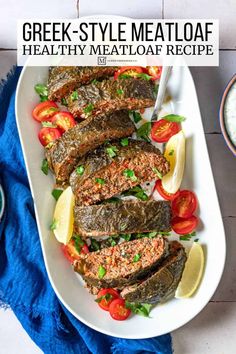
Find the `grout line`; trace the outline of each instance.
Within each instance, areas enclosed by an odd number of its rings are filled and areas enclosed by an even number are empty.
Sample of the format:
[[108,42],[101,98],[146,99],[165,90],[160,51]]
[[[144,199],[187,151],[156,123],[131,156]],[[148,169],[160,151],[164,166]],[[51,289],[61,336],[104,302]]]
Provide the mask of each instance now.
[[18,49],[14,48],[0,48],[0,51],[15,51]]
[[164,19],[164,0],[162,0],[162,19]]

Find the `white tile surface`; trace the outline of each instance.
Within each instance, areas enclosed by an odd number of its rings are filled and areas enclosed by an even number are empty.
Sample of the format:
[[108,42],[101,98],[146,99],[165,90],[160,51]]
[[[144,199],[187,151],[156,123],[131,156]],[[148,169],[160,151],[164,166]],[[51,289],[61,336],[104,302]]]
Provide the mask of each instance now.
[[231,48],[236,48],[236,39],[235,35],[236,31],[236,23],[235,19],[236,9],[236,0],[200,0],[196,1],[190,0],[164,0],[164,18],[168,19],[175,18],[193,18],[220,19],[220,48],[225,49]]
[[73,18],[77,18],[77,0],[68,0],[64,1],[54,0],[42,0],[38,1],[24,0],[19,1],[17,0],[0,0],[0,48],[16,48],[16,23],[17,19],[37,18],[40,19]]

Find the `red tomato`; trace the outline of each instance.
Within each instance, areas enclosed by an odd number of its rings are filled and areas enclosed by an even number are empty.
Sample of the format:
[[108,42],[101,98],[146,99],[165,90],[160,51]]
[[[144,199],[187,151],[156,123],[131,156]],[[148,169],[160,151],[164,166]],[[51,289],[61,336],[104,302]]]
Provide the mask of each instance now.
[[109,307],[109,312],[111,316],[113,319],[121,321],[127,319],[129,316],[131,312],[131,310],[126,308],[125,306],[125,302],[123,299],[119,298],[112,301]]
[[196,229],[198,222],[198,220],[196,216],[193,215],[186,219],[181,218],[177,216],[173,218],[171,223],[172,227],[172,228],[177,234],[184,235],[190,233],[191,233]]
[[162,66],[148,66],[146,69],[148,74],[152,77],[152,80],[156,80],[160,78],[162,71]]
[[81,251],[82,252],[80,253],[85,254],[89,253],[89,249],[87,244],[86,243],[82,246]]
[[118,69],[118,70],[114,75],[114,79],[117,80],[121,74],[125,74],[130,76],[132,77],[136,77],[136,76],[144,71],[142,67],[134,66],[125,66]]
[[[80,259],[80,255],[76,249],[75,247],[75,243],[74,239],[71,239],[68,244],[64,245],[64,243],[61,247],[61,248],[66,258],[72,263],[75,261],[73,260],[78,260]],[[85,254],[89,253],[89,250],[87,245],[86,243],[82,246],[81,250],[81,254]]]
[[154,189],[156,189],[163,199],[164,198],[166,200],[171,200],[175,199],[179,194],[180,192],[179,189],[176,193],[172,194],[171,194],[164,190],[163,185],[162,187],[162,182],[160,179],[156,181]]
[[58,128],[53,128],[49,127],[45,127],[41,129],[38,135],[38,137],[42,145],[45,146],[57,139],[62,135]]
[[[120,297],[118,292],[115,289],[109,288],[105,289],[102,289],[98,292],[97,299],[102,298],[101,300],[101,301],[98,302],[98,304],[103,310],[108,311],[109,311],[109,307],[111,303],[114,299],[116,299]],[[106,300],[105,296],[108,295],[108,297]],[[105,297],[103,298],[101,297]]]
[[52,123],[56,124],[58,128],[59,128],[64,132],[76,125],[76,122],[72,114],[68,112],[63,111],[61,112],[57,112],[52,118]]
[[197,199],[194,193],[188,190],[182,190],[177,197],[173,200],[172,204],[172,208],[173,214],[182,218],[187,218],[191,216],[195,211],[197,207]]
[[37,121],[40,122],[46,121],[50,121],[53,116],[59,109],[56,103],[52,101],[47,101],[39,103],[33,110],[32,113],[33,118]]
[[162,143],[166,142],[174,135],[178,133],[181,129],[181,128],[179,124],[175,122],[171,122],[164,119],[160,119],[160,120],[154,123],[152,127],[151,134],[152,139],[157,142]]

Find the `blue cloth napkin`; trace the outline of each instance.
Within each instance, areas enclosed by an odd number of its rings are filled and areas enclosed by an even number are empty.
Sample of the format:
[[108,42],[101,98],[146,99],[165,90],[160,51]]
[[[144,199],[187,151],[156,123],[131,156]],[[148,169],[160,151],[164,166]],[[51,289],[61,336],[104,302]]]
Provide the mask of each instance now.
[[26,331],[35,343],[46,353],[67,354],[74,353],[79,354],[96,353],[107,354],[111,353],[118,354],[134,354],[149,353],[172,354],[172,346],[170,334],[154,338],[141,340],[125,340],[104,335],[89,328],[74,317],[58,300],[50,284],[45,268],[35,219],[33,203],[27,177],[16,125],[15,114],[15,90],[21,69],[17,68],[9,74],[7,80],[1,83],[0,90],[0,170],[1,182],[5,191],[6,199],[6,205],[5,216],[0,225],[0,307],[10,306]]

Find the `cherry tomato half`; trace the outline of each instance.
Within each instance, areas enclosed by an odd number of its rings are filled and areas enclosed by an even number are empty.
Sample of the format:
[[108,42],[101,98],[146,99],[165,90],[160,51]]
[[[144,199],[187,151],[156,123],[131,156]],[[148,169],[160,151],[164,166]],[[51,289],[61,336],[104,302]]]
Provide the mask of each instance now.
[[114,79],[116,80],[118,79],[120,75],[127,75],[131,77],[135,77],[139,74],[144,72],[143,68],[142,67],[134,66],[124,66],[117,70],[114,75]]
[[[75,246],[75,241],[72,239],[71,239],[68,244],[64,245],[64,243],[61,247],[61,248],[66,258],[72,263],[76,260],[80,259],[79,257],[80,255],[76,249]],[[85,254],[89,253],[89,250],[87,245],[86,243],[82,246],[81,250],[81,254]]]
[[41,122],[46,121],[50,121],[53,116],[59,109],[56,103],[52,101],[45,101],[40,103],[33,109],[32,114],[33,117],[36,121]]
[[41,129],[38,134],[38,137],[42,145],[45,146],[57,139],[62,135],[59,129],[50,127],[45,127]]
[[148,74],[153,78],[150,79],[155,80],[156,80],[160,78],[162,71],[162,66],[148,66],[146,69]]
[[56,124],[58,128],[64,132],[76,125],[76,122],[72,114],[68,112],[62,111],[54,114],[54,115],[52,118],[52,123]]
[[101,289],[98,293],[97,298],[97,300],[100,299],[100,301],[97,301],[99,306],[104,310],[107,311],[109,311],[109,307],[111,303],[114,299],[116,299],[120,297],[118,292],[115,289],[109,288],[105,289]]
[[156,181],[154,189],[158,191],[158,192],[161,196],[163,198],[166,200],[172,200],[174,199],[178,196],[180,192],[179,189],[176,193],[172,194],[165,191],[162,185],[162,183],[161,179],[160,179]]
[[109,312],[111,316],[113,319],[121,321],[127,319],[129,316],[131,312],[131,310],[126,308],[125,306],[125,302],[123,299],[119,298],[112,301],[109,307]]
[[157,142],[162,143],[166,142],[174,135],[178,133],[181,129],[181,128],[179,124],[175,122],[171,122],[164,119],[160,119],[160,120],[154,123],[152,127],[151,134],[152,139]]
[[182,218],[187,218],[191,216],[195,211],[197,207],[197,199],[194,193],[188,190],[182,190],[177,197],[173,200],[172,204],[172,208],[173,214]]
[[191,233],[196,229],[198,222],[198,218],[195,216],[193,215],[186,219],[181,218],[177,216],[172,219],[171,226],[172,224],[172,228],[177,234],[184,235],[190,233]]

